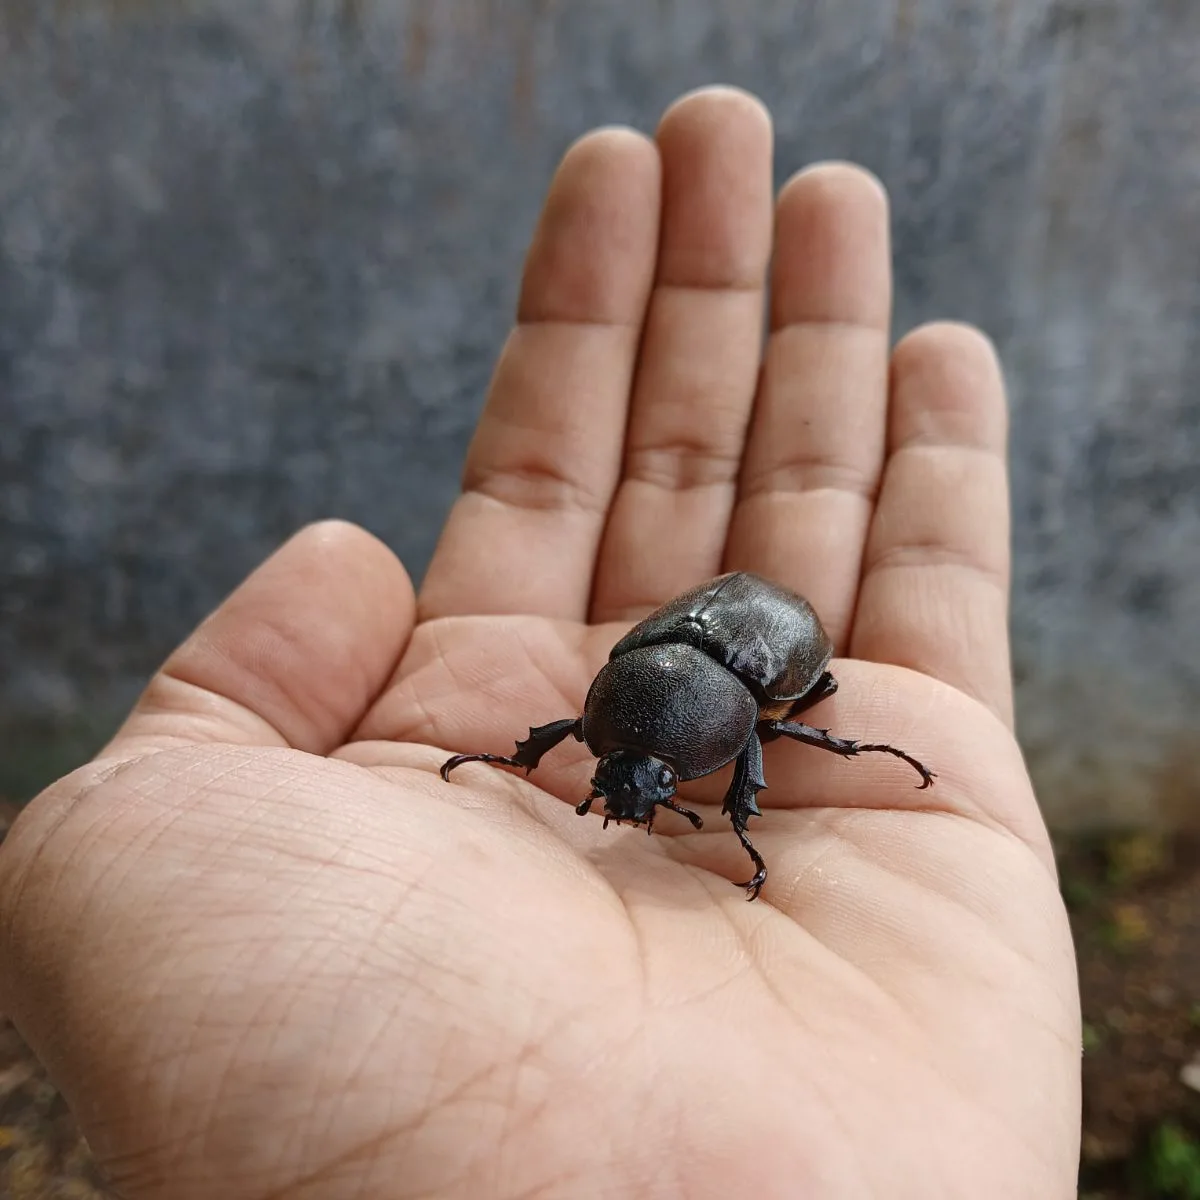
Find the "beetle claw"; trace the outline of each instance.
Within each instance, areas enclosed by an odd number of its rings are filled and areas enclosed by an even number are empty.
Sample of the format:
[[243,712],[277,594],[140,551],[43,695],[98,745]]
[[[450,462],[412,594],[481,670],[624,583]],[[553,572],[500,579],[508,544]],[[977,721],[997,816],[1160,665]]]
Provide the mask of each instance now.
[[765,876],[761,879],[756,875],[752,880],[736,885],[745,889],[747,902],[753,901],[757,899],[760,893],[762,887],[765,882]]
[[734,885],[746,889],[748,902],[756,899],[765,883],[767,876],[767,871],[765,865],[761,865],[756,873],[750,880]]
[[746,900],[751,901],[756,899],[766,881],[768,873],[765,862],[750,841],[745,829],[735,823],[734,831],[757,869],[755,874],[749,881],[736,885],[745,889],[747,893]]

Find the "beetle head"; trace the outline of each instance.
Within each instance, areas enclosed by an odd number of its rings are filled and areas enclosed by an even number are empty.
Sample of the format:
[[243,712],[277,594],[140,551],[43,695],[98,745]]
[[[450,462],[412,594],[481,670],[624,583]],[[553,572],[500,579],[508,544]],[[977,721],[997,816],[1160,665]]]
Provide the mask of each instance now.
[[656,806],[674,799],[678,779],[673,768],[659,759],[643,754],[620,750],[606,754],[599,759],[592,785],[595,793],[604,798],[606,820],[627,821],[637,824],[652,820]]

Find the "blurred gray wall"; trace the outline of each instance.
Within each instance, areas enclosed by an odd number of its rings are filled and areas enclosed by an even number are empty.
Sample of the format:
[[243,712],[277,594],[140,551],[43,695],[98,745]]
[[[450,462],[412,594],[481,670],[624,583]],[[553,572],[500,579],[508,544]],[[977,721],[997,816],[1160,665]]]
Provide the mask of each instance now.
[[341,514],[383,535],[419,576],[456,487],[459,463],[510,316],[521,255],[556,156],[588,126],[621,120],[651,130],[662,108],[686,88],[721,80],[758,91],[777,118],[779,178],[818,156],[853,157],[878,172],[894,197],[899,332],[936,315],[975,320],[997,338],[1012,385],[1016,585],[1014,620],[1022,737],[1052,821],[1059,824],[1183,816],[1200,798],[1200,89],[1200,6],[1184,0],[760,0],[570,0],[0,0],[0,790],[22,797],[92,748],[174,642],[280,540],[309,518]]

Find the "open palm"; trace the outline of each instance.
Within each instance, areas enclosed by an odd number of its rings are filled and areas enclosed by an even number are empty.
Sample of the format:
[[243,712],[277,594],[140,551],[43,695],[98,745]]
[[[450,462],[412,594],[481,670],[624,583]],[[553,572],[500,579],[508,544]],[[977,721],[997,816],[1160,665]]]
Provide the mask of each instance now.
[[[564,156],[529,256],[518,316],[470,453],[464,487],[418,597],[393,555],[364,531],[337,523],[305,529],[252,576],[168,662],[106,752],[36,800],[0,851],[0,998],[55,1075],[118,1185],[132,1198],[253,1197],[1037,1197],[1073,1197],[1078,1134],[1079,1021],[1071,945],[1046,834],[1014,736],[1007,638],[1008,544],[1004,393],[993,353],[978,333],[953,325],[928,326],[889,350],[890,284],[886,199],[870,176],[844,165],[806,170],[772,200],[770,121],[751,97],[718,88],[687,97],[668,112],[654,142],[623,129],[595,132]],[[757,903],[733,886],[749,865],[718,806],[729,771],[682,789],[704,829],[664,812],[652,836],[574,815],[594,761],[572,740],[550,753],[533,777],[473,764],[443,783],[436,769],[454,751],[508,752],[528,726],[578,714],[590,680],[630,624],[684,588],[730,568],[752,570],[806,594],[835,640],[840,691],[810,718],[844,736],[902,746],[937,772],[936,787],[920,792],[908,767],[882,755],[845,761],[795,744],[771,744],[753,837],[772,873]]]

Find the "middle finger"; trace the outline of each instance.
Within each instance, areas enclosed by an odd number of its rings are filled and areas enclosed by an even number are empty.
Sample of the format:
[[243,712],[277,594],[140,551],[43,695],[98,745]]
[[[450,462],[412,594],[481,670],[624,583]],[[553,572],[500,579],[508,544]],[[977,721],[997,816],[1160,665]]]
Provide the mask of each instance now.
[[657,275],[647,315],[628,428],[622,481],[612,504],[597,563],[590,616],[593,622],[634,619],[719,569],[761,357],[765,279],[772,238],[772,129],[764,106],[744,92],[724,87],[700,90],[678,102],[664,115],[657,136],[663,166],[663,206]]

